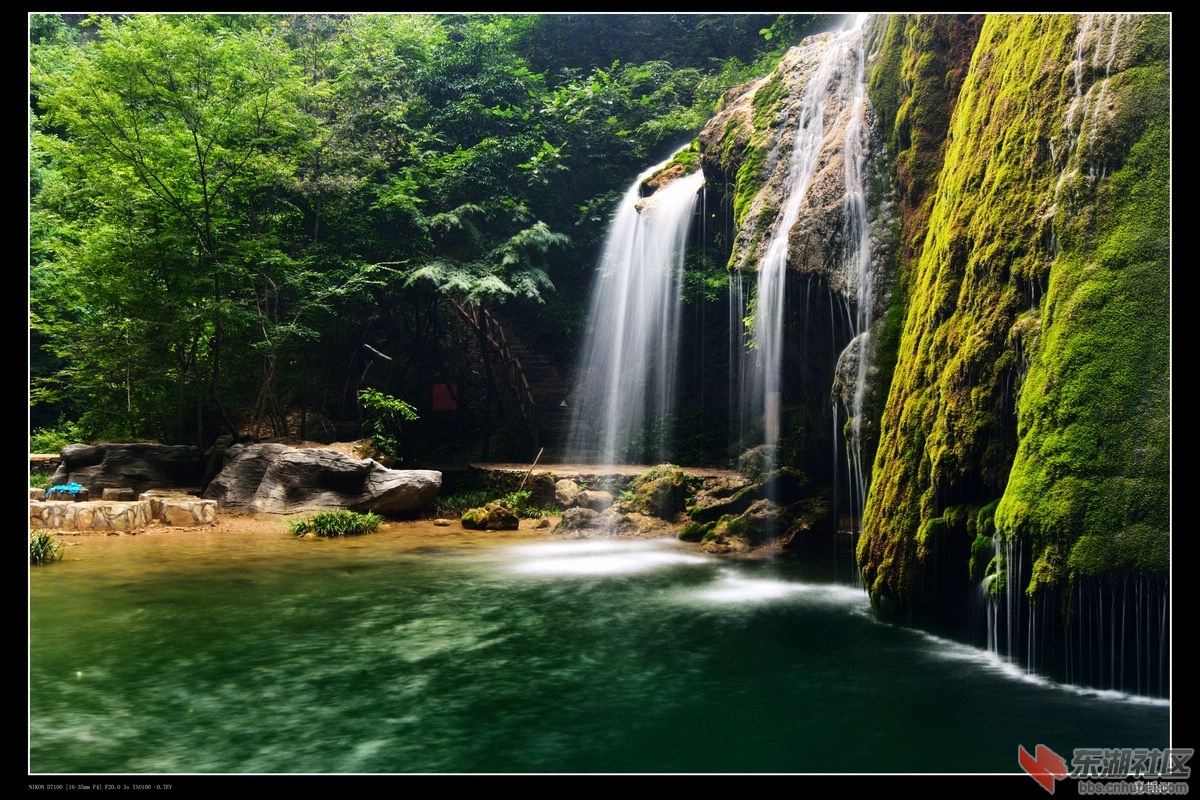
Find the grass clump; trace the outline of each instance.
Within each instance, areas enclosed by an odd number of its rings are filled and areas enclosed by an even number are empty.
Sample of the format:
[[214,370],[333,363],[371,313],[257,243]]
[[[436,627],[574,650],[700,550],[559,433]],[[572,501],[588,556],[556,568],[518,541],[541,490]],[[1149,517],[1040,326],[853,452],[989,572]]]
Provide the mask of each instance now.
[[372,512],[362,513],[343,510],[334,512],[319,512],[311,516],[290,521],[288,527],[292,534],[297,537],[311,536],[324,537],[336,537],[372,533],[384,522],[384,517]]
[[500,502],[520,518],[531,519],[538,519],[557,511],[552,507],[545,508],[538,505],[533,499],[533,491],[526,489],[513,491],[496,498],[495,491],[485,490],[461,491],[435,500],[432,509],[434,516],[441,518],[462,517],[485,507],[494,502]]
[[518,517],[529,519],[540,519],[551,511],[536,504],[532,498],[532,491],[527,489],[510,492],[500,499],[516,513]]
[[50,533],[43,532],[31,533],[29,537],[30,551],[30,565],[38,565],[61,559],[65,547],[63,543]]
[[436,517],[443,518],[459,517],[464,513],[474,508],[482,507],[492,500],[492,493],[486,490],[465,490],[444,496],[440,495],[435,499],[431,507],[432,514]]

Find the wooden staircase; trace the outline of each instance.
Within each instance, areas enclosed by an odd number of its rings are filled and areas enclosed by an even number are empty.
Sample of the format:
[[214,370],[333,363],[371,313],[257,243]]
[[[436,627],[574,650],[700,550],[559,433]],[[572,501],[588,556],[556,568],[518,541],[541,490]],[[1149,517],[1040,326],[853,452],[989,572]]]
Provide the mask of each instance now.
[[543,450],[541,461],[547,463],[561,462],[565,451],[571,420],[570,408],[565,403],[573,385],[546,357],[540,350],[532,346],[515,333],[516,325],[509,320],[493,315],[503,329],[509,351],[522,374],[524,385],[529,388],[530,414],[536,434],[536,446]]
[[561,460],[564,453],[570,425],[570,411],[565,402],[571,386],[541,352],[530,346],[514,334],[517,325],[483,308],[471,305],[463,306],[456,303],[455,307],[467,322],[480,331],[503,365],[508,379],[516,394],[523,419],[528,429],[533,447],[533,457],[542,450],[540,461],[549,462]]

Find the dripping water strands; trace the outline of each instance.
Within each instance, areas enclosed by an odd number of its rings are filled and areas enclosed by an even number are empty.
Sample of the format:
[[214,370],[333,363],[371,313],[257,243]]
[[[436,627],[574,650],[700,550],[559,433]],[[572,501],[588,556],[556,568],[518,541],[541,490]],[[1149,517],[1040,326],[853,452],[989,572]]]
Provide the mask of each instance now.
[[643,183],[670,163],[670,159],[641,173],[625,193],[609,229],[592,293],[577,382],[571,400],[571,424],[568,442],[568,459],[577,463],[632,463],[664,460],[671,433],[669,424],[675,401],[675,365],[679,334],[682,277],[688,234],[704,178],[700,171],[678,178],[647,197],[641,195]]
[[[1074,82],[1074,97],[1068,106],[1062,129],[1065,141],[1061,151],[1062,164],[1054,193],[1056,205],[1064,193],[1069,201],[1075,182],[1084,177],[1089,184],[1104,176],[1105,165],[1097,163],[1094,148],[1101,118],[1106,110],[1105,98],[1108,90],[1111,72],[1117,51],[1123,24],[1128,21],[1130,14],[1085,14],[1080,17],[1079,29],[1076,37],[1072,67]],[[1049,147],[1052,160],[1058,158],[1059,148],[1052,140]],[[1080,148],[1081,140],[1086,147]]]
[[[979,586],[984,599],[987,650],[998,659],[1022,669],[1026,674],[1046,676],[1069,685],[1142,697],[1167,697],[1170,689],[1169,656],[1170,594],[1166,579],[1134,571],[1115,576],[1075,578],[1066,597],[1043,591],[1027,594],[1033,570],[1027,543],[994,537],[994,570],[990,570]],[[1002,581],[1000,590],[990,591],[995,581]]]
[[[732,366],[737,375],[738,403],[737,444],[763,443],[766,472],[777,467],[788,389],[784,374],[785,348],[806,345],[789,340],[784,323],[789,301],[787,284],[797,276],[796,268],[823,273],[832,297],[831,325],[849,333],[829,356],[834,363],[834,464],[846,464],[849,506],[852,532],[857,534],[869,479],[860,444],[865,397],[872,298],[866,188],[867,109],[863,28],[867,15],[857,15],[844,30],[811,39],[800,47],[822,47],[815,68],[804,86],[792,120],[784,126],[792,134],[780,208],[763,249],[751,295],[738,273],[731,280],[731,351],[738,355]],[[827,185],[830,179],[821,171],[841,165],[841,197],[835,212],[841,215],[839,240],[824,264],[789,265],[790,238],[794,228],[813,214],[829,213],[828,198],[815,198],[810,193],[816,183]]]

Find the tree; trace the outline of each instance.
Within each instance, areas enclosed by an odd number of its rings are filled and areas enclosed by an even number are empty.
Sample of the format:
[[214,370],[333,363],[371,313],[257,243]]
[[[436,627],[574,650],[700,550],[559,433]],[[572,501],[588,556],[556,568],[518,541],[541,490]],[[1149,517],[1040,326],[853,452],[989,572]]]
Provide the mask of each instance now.
[[[53,209],[71,223],[58,228],[58,257],[34,266],[36,270],[65,272],[61,280],[86,286],[85,307],[63,308],[43,319],[43,330],[71,354],[73,374],[95,376],[93,405],[101,407],[114,388],[100,385],[122,371],[99,343],[115,341],[109,327],[122,321],[128,344],[117,348],[130,361],[141,352],[150,370],[171,364],[177,390],[175,437],[183,437],[185,396],[190,385],[199,411],[209,402],[231,433],[237,428],[222,399],[228,330],[239,344],[250,321],[261,316],[262,294],[291,283],[286,273],[297,263],[287,254],[283,238],[291,210],[276,201],[274,189],[288,180],[307,120],[297,111],[302,88],[288,51],[269,29],[250,20],[205,16],[138,15],[100,21],[96,42],[82,47],[51,45],[31,50],[31,82],[42,117],[33,146],[59,163],[61,181],[44,189],[38,205]],[[136,409],[128,396],[128,415],[151,417],[150,408]]]

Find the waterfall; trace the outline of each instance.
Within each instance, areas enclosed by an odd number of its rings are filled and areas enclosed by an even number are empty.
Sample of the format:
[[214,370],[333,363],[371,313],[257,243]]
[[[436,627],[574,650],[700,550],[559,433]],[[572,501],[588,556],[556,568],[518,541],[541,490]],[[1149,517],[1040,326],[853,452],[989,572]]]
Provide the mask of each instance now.
[[[1166,696],[1170,690],[1169,630],[1170,592],[1166,579],[1135,572],[1111,576],[1077,578],[1072,584],[1069,597],[1043,592],[1031,597],[1024,594],[1033,570],[1025,543],[997,537],[993,539],[996,569],[985,576],[977,588],[986,610],[983,622],[987,650],[1003,660],[1022,667],[1028,674],[1041,674],[1072,684],[1147,696]],[[998,591],[990,591],[995,580],[1003,581]],[[1064,628],[1064,608],[1069,609]]]
[[853,365],[853,386],[847,409],[849,428],[846,441],[847,463],[850,479],[851,507],[856,510],[858,519],[853,526],[856,533],[866,501],[869,465],[863,463],[862,430],[869,358],[870,328],[872,321],[873,291],[870,269],[871,259],[865,179],[867,155],[865,144],[866,114],[866,86],[864,74],[865,59],[860,17],[855,40],[853,94],[849,107],[850,121],[845,130],[843,148],[843,159],[845,167],[845,191],[843,197],[845,255],[843,264],[847,285],[854,296],[852,330],[854,337],[839,357],[839,375],[848,358]]
[[567,459],[583,463],[621,463],[664,459],[669,442],[685,248],[697,198],[703,186],[703,173],[698,171],[667,184],[648,197],[641,197],[643,183],[670,163],[670,159],[641,173],[624,195],[609,230],[592,293],[577,382],[573,394]]
[[[866,479],[858,448],[866,380],[868,331],[871,320],[872,296],[865,182],[867,118],[863,24],[867,16],[859,14],[845,30],[813,37],[800,46],[823,48],[786,129],[793,133],[780,206],[758,265],[753,297],[736,299],[743,313],[730,313],[735,327],[746,317],[752,320],[752,333],[731,332],[731,342],[748,335],[735,368],[739,377],[740,447],[750,443],[749,428],[765,446],[770,469],[782,434],[785,393],[785,316],[788,312],[787,287],[789,271],[824,277],[832,294],[831,302],[841,307],[831,313],[833,326],[850,334],[835,346],[843,350],[829,354],[838,365],[838,380],[850,384],[834,394],[841,396],[854,444],[850,460],[855,507],[860,509],[865,499]],[[793,229],[813,214],[841,214],[828,240],[831,263],[788,264]],[[841,197],[830,203],[831,184]],[[841,164],[840,176],[829,176]]]

